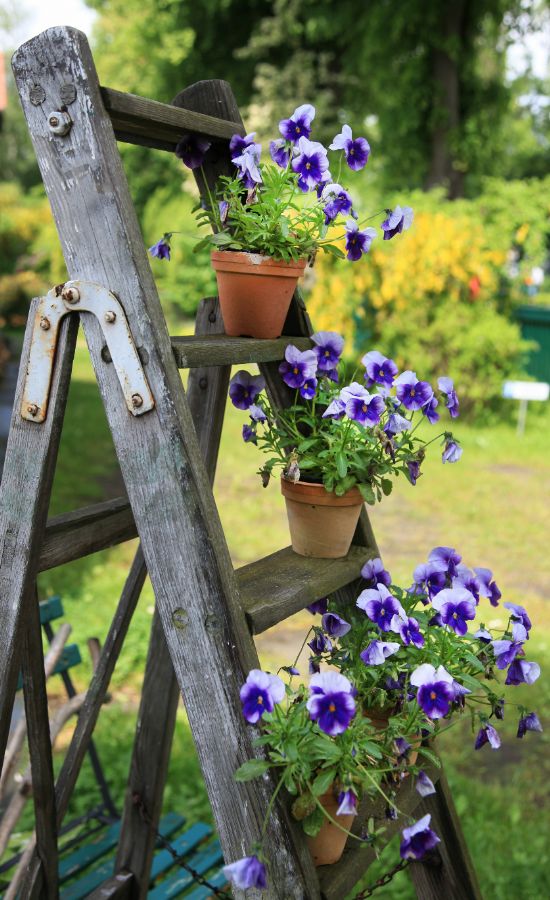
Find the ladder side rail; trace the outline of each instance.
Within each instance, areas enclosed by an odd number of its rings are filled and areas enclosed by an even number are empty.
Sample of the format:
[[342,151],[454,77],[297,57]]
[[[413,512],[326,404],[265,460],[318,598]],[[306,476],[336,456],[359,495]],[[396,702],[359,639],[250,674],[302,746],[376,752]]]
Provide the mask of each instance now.
[[114,499],[93,504],[48,519],[40,552],[38,567],[39,572],[48,570],[137,537],[137,530],[129,501],[126,497],[119,497]]
[[66,403],[78,326],[78,317],[68,318],[61,324],[57,354],[53,374],[49,413],[46,423],[38,426],[23,419],[20,411],[35,314],[39,299],[32,301],[25,336],[0,489],[0,618],[2,625],[0,632],[0,760],[4,756],[14,696],[19,672],[22,641],[22,625],[27,603],[33,602],[32,591],[35,582],[41,541],[46,519],[60,438],[61,424]]
[[[156,831],[159,822],[180,693],[158,613],[155,609],[139,710],[116,862],[116,871],[127,870],[133,872],[137,886],[137,897],[146,898],[149,886],[149,877],[156,841]],[[190,373],[187,389],[187,397],[209,479],[213,485],[225,410],[230,367],[195,369]],[[207,335],[223,333],[223,325],[216,298],[208,298],[201,302],[196,316],[195,333]]]
[[[135,343],[147,352],[146,373],[157,405],[143,417],[133,417],[122,403],[118,378],[102,357],[103,338],[97,321],[84,313],[82,321],[144,553],[173,662],[186,705],[226,859],[242,857],[257,838],[272,789],[268,780],[243,786],[234,783],[234,770],[253,754],[254,730],[246,727],[240,709],[239,690],[249,670],[259,664],[238,600],[234,573],[187,404],[111,126],[102,101],[92,56],[85,36],[71,28],[53,28],[28,42],[15,53],[13,65],[22,103],[57,224],[70,276],[100,283],[116,293],[124,307]],[[265,850],[272,863],[272,878],[267,896],[276,900],[307,896],[318,897],[311,861],[304,846],[297,847],[283,811],[279,807],[272,817]],[[71,105],[72,130],[65,137],[52,136],[43,110],[31,104],[28,91],[32,83],[41,84],[53,104],[64,84],[74,84],[77,99]]]

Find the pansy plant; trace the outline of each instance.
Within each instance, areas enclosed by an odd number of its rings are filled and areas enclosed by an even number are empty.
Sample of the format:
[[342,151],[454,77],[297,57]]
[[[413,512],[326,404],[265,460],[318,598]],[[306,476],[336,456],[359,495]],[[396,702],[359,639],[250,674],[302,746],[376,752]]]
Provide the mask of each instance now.
[[[323,598],[307,607],[316,618],[303,643],[311,651],[309,684],[301,683],[298,666],[301,650],[293,665],[281,667],[290,677],[286,685],[279,676],[253,669],[241,690],[242,711],[247,723],[258,728],[258,757],[244,763],[235,775],[240,782],[264,776],[272,769],[275,796],[284,785],[291,796],[291,811],[308,835],[315,835],[327,818],[346,832],[340,816],[357,814],[359,800],[366,795],[384,797],[382,820],[369,819],[360,836],[351,834],[352,840],[375,843],[383,830],[383,820],[401,816],[399,785],[406,774],[413,778],[417,793],[424,798],[436,790],[423,766],[440,764],[428,740],[469,711],[472,721],[474,751],[497,751],[502,744],[497,724],[515,705],[519,711],[517,738],[543,729],[536,713],[513,701],[513,687],[504,698],[505,686],[534,682],[541,672],[537,663],[526,658],[531,623],[525,607],[507,601],[495,612],[500,592],[489,568],[467,569],[455,548],[439,545],[415,568],[411,587],[396,587],[380,559],[369,560],[361,570],[364,586],[353,603]],[[428,814],[416,821],[405,814],[400,849],[402,859],[420,860],[440,842]],[[270,804],[259,838],[250,855],[225,867],[237,887],[265,887],[268,875],[261,847],[269,817]],[[321,798],[330,789],[338,800],[335,817],[326,810]],[[379,727],[383,716],[387,726]]]
[[[426,407],[441,399],[440,408],[448,413],[449,418],[457,418],[459,401],[450,378],[439,378],[444,388],[434,387],[411,370],[399,374],[396,363],[376,350],[367,351],[349,383],[342,383],[344,339],[336,332],[320,331],[311,336],[311,349],[301,349],[289,344],[279,368],[280,378],[294,393],[294,402],[288,408],[274,410],[266,396],[264,379],[240,369],[233,377],[229,389],[230,398],[237,408],[248,412],[250,421],[243,425],[243,439],[258,446],[268,457],[260,472],[264,486],[274,471],[280,470],[285,477],[294,481],[301,479],[323,484],[327,490],[340,495],[357,485],[367,503],[372,503],[391,492],[394,478],[400,474],[414,485],[422,473],[422,465],[428,445],[441,441],[442,462],[455,462],[462,452],[458,440],[448,431],[438,429],[434,438],[417,428],[425,422],[432,426],[437,421],[426,414]],[[476,576],[484,595],[497,593],[481,569]],[[467,605],[460,608],[460,623],[468,616]],[[442,615],[455,612],[444,609]]]
[[[229,142],[229,153],[235,174],[220,177],[214,189],[209,187],[203,166],[211,149],[210,143],[193,135],[183,135],[176,148],[176,155],[186,167],[200,172],[207,196],[196,209],[198,223],[213,230],[198,243],[197,249],[210,244],[219,249],[248,251],[287,261],[305,258],[312,260],[318,250],[355,262],[367,253],[375,236],[387,240],[410,227],[413,219],[413,210],[409,207],[382,210],[358,222],[358,212],[348,188],[347,177],[364,169],[369,159],[371,149],[366,137],[354,134],[346,123],[327,147],[313,137],[315,109],[311,104],[302,104],[278,124],[280,136],[269,143],[268,154],[263,150],[254,133],[243,136],[236,133]],[[170,259],[166,242],[162,239],[150,249],[151,255],[161,259]],[[379,230],[365,223],[379,218]]]

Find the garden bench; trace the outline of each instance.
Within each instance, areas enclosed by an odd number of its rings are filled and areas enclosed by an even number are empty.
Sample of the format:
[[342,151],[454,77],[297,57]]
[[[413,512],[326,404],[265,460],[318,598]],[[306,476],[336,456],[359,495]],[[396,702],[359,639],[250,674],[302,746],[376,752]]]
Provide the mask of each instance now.
[[[170,105],[100,87],[86,37],[72,28],[54,28],[27,42],[13,57],[15,77],[63,248],[71,281],[32,302],[0,496],[0,581],[4,627],[0,639],[0,755],[3,751],[20,660],[23,666],[35,797],[37,848],[29,862],[22,897],[59,895],[58,850],[56,838],[147,571],[154,587],[156,603],[114,875],[107,873],[95,896],[147,896],[178,699],[183,695],[226,862],[241,858],[256,839],[274,784],[268,777],[237,785],[233,772],[253,754],[253,733],[242,717],[238,692],[250,669],[260,666],[252,637],[330,592],[352,603],[357,596],[361,564],[380,555],[364,508],[349,556],[342,560],[307,560],[286,549],[234,572],[212,492],[231,363],[258,362],[274,404],[287,405],[291,397],[276,375],[287,344],[310,347],[311,325],[299,293],[295,294],[281,339],[266,341],[225,337],[216,299],[208,298],[199,307],[194,338],[169,338],[116,144],[116,139],[171,152],[184,133],[199,134],[214,143],[204,169],[209,185],[230,169],[229,138],[245,131],[230,86],[222,81],[203,81],[183,90]],[[32,590],[37,573],[138,535],[141,541],[120,599],[58,780],[54,785],[49,742],[44,740],[45,698],[37,608]],[[66,400],[79,317],[85,333],[129,497],[78,510],[45,522]],[[373,849],[348,847],[340,863],[317,871],[283,800],[276,800],[263,846],[270,871],[266,900],[342,900],[372,862]],[[437,794],[421,800],[409,783],[400,794],[400,807],[419,815],[429,813],[442,841],[435,865],[414,864],[410,868],[417,891],[424,900],[480,897],[445,780],[434,770]],[[190,367],[187,391],[183,389],[177,367]],[[200,191],[206,190],[202,174],[196,175]],[[107,327],[117,321],[117,339]]]

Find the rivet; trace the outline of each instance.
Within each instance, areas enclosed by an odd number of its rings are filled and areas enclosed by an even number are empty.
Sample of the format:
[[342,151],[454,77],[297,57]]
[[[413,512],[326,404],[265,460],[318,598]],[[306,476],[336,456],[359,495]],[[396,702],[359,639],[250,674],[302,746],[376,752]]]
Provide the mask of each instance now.
[[39,325],[42,330],[46,331],[50,329],[50,322],[48,318],[46,317],[41,317]]
[[79,302],[80,298],[80,293],[77,288],[71,287],[65,287],[62,292],[62,297],[67,303],[72,304]]
[[50,127],[55,128],[59,126],[59,118],[56,116],[50,116],[48,123]]
[[143,404],[143,400],[142,396],[138,393],[132,395],[132,404],[134,408],[140,408]]
[[51,132],[58,136],[64,136],[68,134],[72,126],[72,120],[66,109],[62,109],[51,112],[48,117],[48,124]]
[[203,390],[207,388],[208,384],[208,379],[206,376],[202,376],[199,380],[199,387]]
[[110,310],[105,313],[105,314],[104,318],[107,323],[114,323],[116,319],[116,314],[114,311]]
[[215,311],[211,311],[208,316],[208,318],[209,322],[213,324],[214,323],[216,322],[217,316]]
[[27,411],[30,415],[34,417],[38,414],[39,408],[37,404],[29,404],[27,407]]
[[39,84],[35,82],[30,89],[29,93],[29,97],[31,102],[34,106],[38,106],[42,104],[46,98],[46,94],[44,88]]

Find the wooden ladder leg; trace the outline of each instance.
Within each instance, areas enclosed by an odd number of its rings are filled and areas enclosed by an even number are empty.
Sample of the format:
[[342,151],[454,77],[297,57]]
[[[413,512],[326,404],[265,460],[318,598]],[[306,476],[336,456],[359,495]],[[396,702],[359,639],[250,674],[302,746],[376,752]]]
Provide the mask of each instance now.
[[[95,317],[83,313],[82,322],[156,599],[157,606],[193,733],[224,854],[228,862],[243,857],[257,839],[274,785],[271,777],[244,784],[235,783],[234,771],[254,754],[254,730],[243,721],[239,691],[250,669],[259,663],[238,596],[236,579],[183,388],[108,114],[104,105],[90,49],[84,35],[74,29],[60,27],[48,30],[20,47],[12,61],[20,97],[59,233],[70,278],[90,280],[114,291],[122,304],[136,345],[144,349],[145,371],[156,405],[143,416],[129,414],[113,366],[104,360],[102,331]],[[276,803],[265,839],[265,854],[270,861],[271,879],[264,900],[300,900],[319,897],[318,881],[304,841],[297,841],[283,803]],[[44,110],[32,106],[29,95],[30,82],[40,84],[48,97],[58,97],[63,85],[73,84],[77,95],[69,110],[73,127],[63,136],[52,136]],[[223,93],[224,82],[214,82],[213,89]]]
[[[159,615],[155,609],[141,699],[116,862],[116,871],[131,871],[135,878],[135,896],[146,898],[149,885],[149,876],[156,840],[156,831],[159,822],[180,693]],[[197,436],[210,481],[213,483],[224,416],[230,372],[229,366],[210,368],[198,368],[190,371],[187,392],[187,398],[197,430]],[[210,298],[201,302],[196,318],[195,333],[205,335],[223,333],[223,324],[216,299]]]
[[416,820],[429,813],[431,814],[431,825],[441,840],[434,852],[425,862],[412,863],[409,870],[418,897],[424,900],[478,900],[482,898],[476,874],[444,772],[436,783],[436,793],[425,798],[415,811]]
[[38,567],[38,558],[45,526],[70,379],[78,326],[78,316],[67,317],[61,322],[47,419],[41,424],[28,421],[20,416],[24,385],[38,299],[34,300],[30,308],[23,348],[0,490],[0,661],[0,760],[4,756],[19,668],[23,633],[22,624],[28,603],[34,603],[33,591]]

